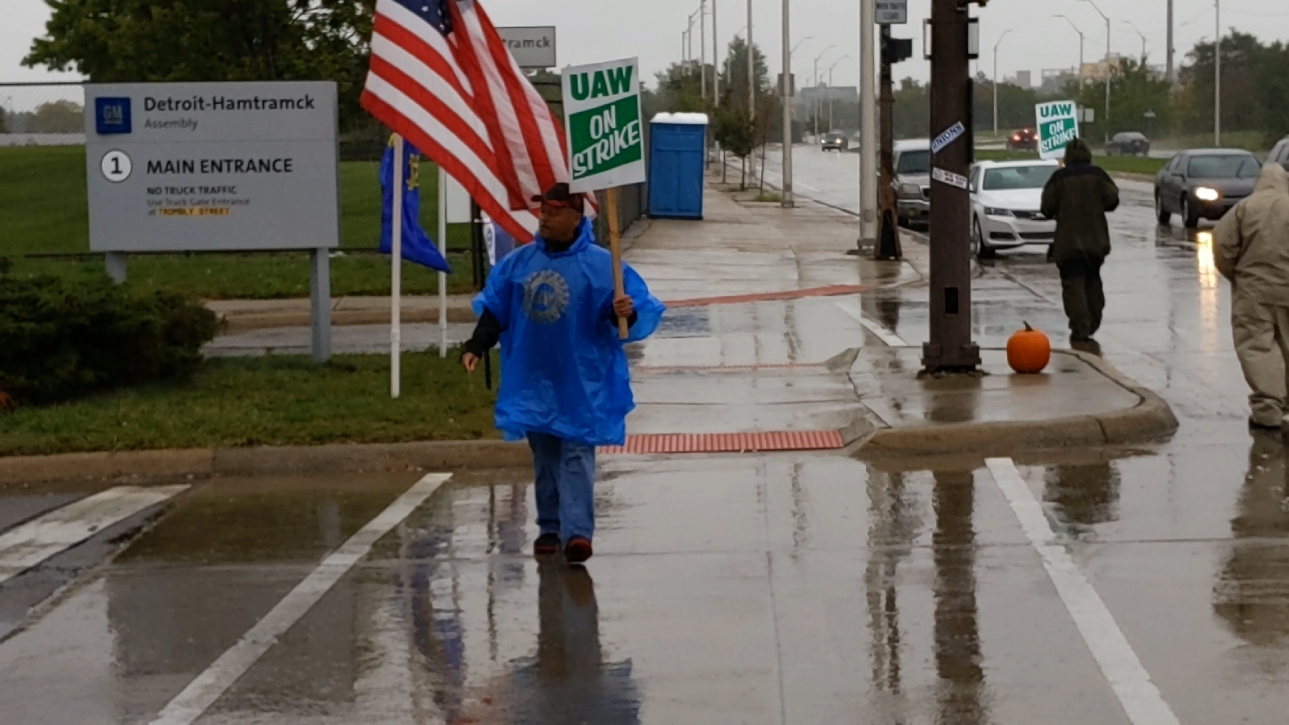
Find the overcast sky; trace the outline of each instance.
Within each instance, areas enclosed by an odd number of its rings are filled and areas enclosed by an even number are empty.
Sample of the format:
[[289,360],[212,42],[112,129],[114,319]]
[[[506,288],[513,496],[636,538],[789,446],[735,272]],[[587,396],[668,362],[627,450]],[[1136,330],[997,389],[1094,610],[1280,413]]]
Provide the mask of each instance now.
[[[646,79],[681,56],[681,36],[689,15],[698,9],[698,0],[596,0],[588,2],[535,2],[531,0],[481,0],[497,25],[556,25],[559,64],[579,64],[639,55]],[[1079,37],[1066,21],[1052,17],[1052,13],[1066,13],[1086,35],[1086,57],[1089,62],[1105,55],[1106,22],[1086,0],[992,0],[985,9],[974,11],[981,17],[981,70],[991,74],[993,47],[1002,33],[1013,29],[998,51],[1000,76],[1031,69],[1036,81],[1042,68],[1074,67],[1079,57]],[[820,73],[839,59],[832,76],[835,85],[855,85],[858,77],[858,0],[792,0],[791,36],[794,43],[808,37],[793,58],[799,86],[812,72],[815,58],[822,53]],[[0,25],[0,81],[38,81],[70,78],[19,65],[33,38],[42,34],[49,10],[42,0],[3,0],[6,21]],[[1141,38],[1128,22],[1134,23],[1145,36],[1152,63],[1162,65],[1166,38],[1165,11],[1167,0],[1093,0],[1111,16],[1112,52],[1136,56],[1141,53]],[[1267,40],[1289,40],[1289,3],[1284,0],[1222,0],[1222,24]],[[1198,40],[1214,37],[1214,0],[1174,0],[1177,26],[1177,63]],[[753,0],[754,40],[768,55],[772,74],[781,70],[782,0]],[[921,20],[929,15],[930,0],[909,0],[910,24],[895,30],[896,37],[915,37],[915,58],[896,68],[896,77],[928,78],[929,64],[921,59]],[[719,40],[723,48],[746,23],[747,0],[717,0]],[[699,53],[696,22],[693,53]]]

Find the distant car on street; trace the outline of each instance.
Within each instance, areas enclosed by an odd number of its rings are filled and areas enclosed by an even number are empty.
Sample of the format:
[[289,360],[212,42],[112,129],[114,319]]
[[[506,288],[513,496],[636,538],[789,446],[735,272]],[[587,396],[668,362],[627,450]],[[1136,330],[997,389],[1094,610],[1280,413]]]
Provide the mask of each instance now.
[[1180,214],[1187,229],[1196,228],[1201,219],[1218,220],[1240,201],[1252,194],[1261,166],[1256,157],[1248,151],[1232,149],[1197,149],[1177,153],[1158,174],[1155,183],[1155,203],[1158,222],[1162,225],[1170,224],[1172,213]]
[[1121,132],[1114,135],[1106,145],[1105,152],[1107,156],[1123,156],[1134,155],[1149,156],[1151,142],[1145,135],[1138,132]]
[[931,155],[929,139],[896,141],[892,147],[894,175],[893,185],[896,193],[899,223],[903,225],[924,224],[929,221],[930,203],[930,189]]
[[1037,151],[1039,142],[1037,132],[1033,129],[1026,128],[1014,131],[1007,139],[1007,148],[1010,150],[1030,150]]
[[847,151],[849,145],[849,141],[846,135],[840,132],[832,132],[822,136],[820,142],[822,152],[831,150],[841,152]]
[[1051,244],[1055,238],[1056,222],[1040,213],[1043,187],[1060,166],[1057,160],[1035,161],[997,162],[985,161],[973,165],[969,174],[969,189],[971,201],[971,246],[973,254],[981,258],[992,258],[998,249],[1013,248],[1028,244]]
[[1276,144],[1268,156],[1267,161],[1281,164],[1289,172],[1289,135]]

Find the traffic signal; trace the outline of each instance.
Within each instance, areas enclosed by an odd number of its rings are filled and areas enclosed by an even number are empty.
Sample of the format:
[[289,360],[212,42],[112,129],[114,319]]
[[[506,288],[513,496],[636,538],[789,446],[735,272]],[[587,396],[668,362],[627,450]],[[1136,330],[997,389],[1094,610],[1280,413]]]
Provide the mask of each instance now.
[[910,59],[913,53],[913,43],[912,39],[883,38],[881,52],[882,62],[891,65]]

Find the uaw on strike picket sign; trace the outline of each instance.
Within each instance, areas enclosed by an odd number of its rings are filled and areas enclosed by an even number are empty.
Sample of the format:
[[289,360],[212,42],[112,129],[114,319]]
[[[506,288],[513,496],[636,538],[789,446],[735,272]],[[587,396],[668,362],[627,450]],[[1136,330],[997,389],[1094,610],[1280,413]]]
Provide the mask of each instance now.
[[334,248],[339,245],[337,134],[337,96],[334,82],[95,84],[86,85],[87,175],[91,250],[111,252],[300,249]]
[[1041,159],[1053,159],[1063,157],[1067,145],[1079,137],[1077,106],[1073,101],[1059,101],[1036,104],[1036,118],[1039,131],[1039,151]]
[[597,64],[564,68],[562,75],[563,98],[571,163],[571,191],[584,192],[644,182],[646,177],[639,91],[638,60],[631,58]]

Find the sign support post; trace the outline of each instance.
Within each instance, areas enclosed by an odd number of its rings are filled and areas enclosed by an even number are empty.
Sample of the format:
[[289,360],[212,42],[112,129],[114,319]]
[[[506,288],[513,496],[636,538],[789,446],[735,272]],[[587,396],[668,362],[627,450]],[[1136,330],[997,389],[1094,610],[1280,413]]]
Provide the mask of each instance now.
[[[609,229],[610,245],[613,262],[613,267],[615,298],[625,295],[620,234],[618,223],[617,190],[614,186],[605,192],[605,204]],[[618,326],[620,339],[627,339],[629,335],[627,319],[618,316]]]
[[[439,165],[438,170],[438,245],[440,253],[445,261],[447,258],[447,199],[448,177],[444,169]],[[447,313],[447,274],[440,271],[438,275],[439,307],[439,321],[440,335],[439,350],[441,359],[447,357],[448,328]]]
[[331,305],[329,259],[329,250],[325,248],[310,249],[310,285],[311,305],[312,351],[313,360],[318,363],[324,363],[329,359],[331,352]]

